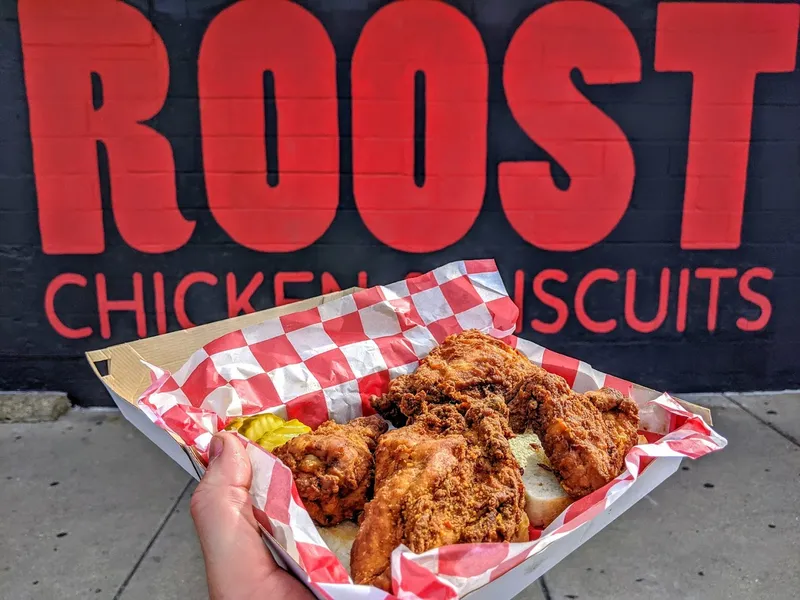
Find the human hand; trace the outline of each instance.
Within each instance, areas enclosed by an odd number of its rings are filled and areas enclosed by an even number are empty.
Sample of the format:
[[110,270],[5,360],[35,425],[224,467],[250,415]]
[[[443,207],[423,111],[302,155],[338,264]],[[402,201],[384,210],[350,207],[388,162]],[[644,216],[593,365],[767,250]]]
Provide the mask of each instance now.
[[210,600],[244,600],[269,598],[285,598],[295,600],[310,600],[315,597],[297,580],[277,565],[262,540],[248,491],[252,475],[250,462],[243,445],[235,435],[228,433],[218,433],[212,440],[209,450],[209,467],[191,498],[191,512],[204,556]]

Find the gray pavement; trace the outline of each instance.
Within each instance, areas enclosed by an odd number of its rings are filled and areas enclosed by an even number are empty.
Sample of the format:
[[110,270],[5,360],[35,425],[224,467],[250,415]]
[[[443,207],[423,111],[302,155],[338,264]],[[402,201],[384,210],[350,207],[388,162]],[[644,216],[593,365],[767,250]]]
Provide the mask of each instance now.
[[[55,423],[0,425],[0,600],[96,598],[113,600],[200,599],[207,597],[202,560],[187,507],[194,486],[189,477],[115,412],[71,412]],[[727,450],[694,462],[686,461],[680,471],[514,600],[594,599],[780,599],[797,597],[800,586],[800,465],[800,394],[715,395],[685,398],[712,407],[716,428],[730,440]]]
[[172,517],[174,506],[188,484],[189,477],[117,413],[71,413],[56,422],[24,425],[0,424],[0,590],[2,600],[81,598],[112,598],[125,581],[163,523]]

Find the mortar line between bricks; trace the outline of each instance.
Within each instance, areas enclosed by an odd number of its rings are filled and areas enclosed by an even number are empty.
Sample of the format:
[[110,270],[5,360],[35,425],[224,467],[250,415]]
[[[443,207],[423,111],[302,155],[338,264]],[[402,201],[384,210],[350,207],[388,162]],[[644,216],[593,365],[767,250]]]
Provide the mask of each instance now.
[[167,513],[162,519],[153,535],[140,556],[137,560],[128,574],[123,581],[113,597],[113,600],[119,600],[148,553],[154,544],[156,540],[173,514],[194,480],[193,477],[189,479],[173,504],[172,504]]
[[771,429],[785,439],[796,446],[800,447],[800,441],[790,434],[783,432],[771,423],[749,409],[744,405],[737,401],[726,393],[721,395],[743,410],[748,414],[764,425]]
[[545,579],[544,574],[539,580],[540,585],[542,593],[545,599],[546,600],[553,600],[548,586]]

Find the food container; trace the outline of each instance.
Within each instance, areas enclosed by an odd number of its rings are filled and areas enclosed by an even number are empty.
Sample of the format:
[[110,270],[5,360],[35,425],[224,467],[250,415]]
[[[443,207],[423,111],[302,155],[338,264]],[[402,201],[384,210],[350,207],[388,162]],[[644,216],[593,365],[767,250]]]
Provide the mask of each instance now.
[[597,371],[584,362],[564,356],[513,335],[517,314],[493,260],[454,262],[414,278],[364,290],[353,289],[170,334],[90,352],[87,357],[124,416],[194,477],[201,478],[211,436],[224,427],[227,417],[271,411],[284,418],[296,418],[313,427],[330,418],[343,422],[370,412],[369,396],[384,391],[390,379],[413,371],[424,356],[448,335],[472,328],[504,340],[547,369],[564,377],[577,393],[611,386],[631,396],[639,405],[646,444],[634,447],[626,458],[626,470],[606,486],[570,505],[553,523],[527,543],[452,545],[416,555],[401,545],[392,555],[393,594],[351,583],[343,566],[325,545],[293,489],[291,471],[269,453],[243,438],[254,469],[251,496],[268,546],[280,562],[320,598],[343,600],[396,598],[512,598],[674,473],[683,458],[696,458],[724,447],[727,441],[712,430],[709,411],[658,392]]

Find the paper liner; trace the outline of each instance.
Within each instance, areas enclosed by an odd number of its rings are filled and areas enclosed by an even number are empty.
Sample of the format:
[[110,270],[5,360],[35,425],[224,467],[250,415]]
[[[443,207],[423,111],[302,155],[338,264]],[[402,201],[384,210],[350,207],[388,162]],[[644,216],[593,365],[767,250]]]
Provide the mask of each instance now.
[[370,587],[354,585],[336,556],[326,547],[297,493],[290,470],[267,451],[243,438],[254,470],[251,492],[257,519],[301,569],[293,569],[320,597],[342,600],[457,598],[491,582],[560,538],[594,519],[623,495],[652,460],[659,458],[696,458],[722,448],[728,443],[702,420],[669,397],[595,370],[584,362],[569,358],[512,335],[518,314],[492,259],[450,263],[423,275],[386,286],[376,286],[302,312],[293,313],[224,335],[196,352],[174,375],[152,366],[153,382],[138,404],[153,421],[205,457],[210,439],[230,417],[270,412],[287,419],[295,418],[313,427],[331,418],[341,423],[373,412],[368,398],[385,390],[391,378],[414,371],[422,358],[449,335],[473,328],[501,339],[520,350],[535,363],[564,377],[577,393],[609,386],[631,396],[641,408],[642,428],[650,443],[634,447],[626,456],[626,470],[609,484],[570,505],[544,532],[534,532],[535,541],[519,544],[467,544],[446,546],[418,555],[401,546],[392,553],[393,595]]

